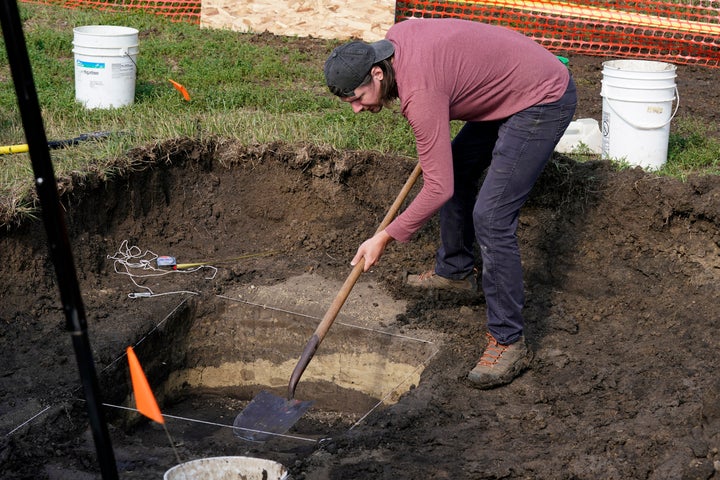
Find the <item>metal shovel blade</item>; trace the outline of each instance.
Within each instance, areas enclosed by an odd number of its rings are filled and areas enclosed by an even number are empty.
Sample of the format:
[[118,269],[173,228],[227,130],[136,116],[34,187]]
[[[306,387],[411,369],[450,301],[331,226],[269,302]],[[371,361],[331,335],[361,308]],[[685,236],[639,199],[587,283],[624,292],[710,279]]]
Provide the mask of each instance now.
[[286,433],[292,426],[310,407],[315,402],[311,401],[302,401],[284,398],[263,390],[256,396],[236,418],[233,425],[236,436],[249,441],[262,442],[269,440],[272,436]]

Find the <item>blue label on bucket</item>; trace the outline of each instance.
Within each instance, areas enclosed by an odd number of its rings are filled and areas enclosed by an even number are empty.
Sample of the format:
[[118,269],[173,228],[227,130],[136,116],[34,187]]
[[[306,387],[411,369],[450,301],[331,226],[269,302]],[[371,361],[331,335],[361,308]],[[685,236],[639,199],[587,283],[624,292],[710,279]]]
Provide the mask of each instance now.
[[105,67],[105,63],[103,62],[88,62],[80,60],[76,60],[76,65],[82,68],[100,69],[104,69]]

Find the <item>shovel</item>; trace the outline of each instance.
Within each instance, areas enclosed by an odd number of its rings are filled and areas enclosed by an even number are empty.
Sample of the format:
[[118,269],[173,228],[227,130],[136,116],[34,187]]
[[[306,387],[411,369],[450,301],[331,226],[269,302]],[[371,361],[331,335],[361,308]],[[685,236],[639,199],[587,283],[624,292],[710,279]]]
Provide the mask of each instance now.
[[[261,442],[268,440],[272,435],[281,435],[288,431],[314,402],[294,400],[295,390],[302,375],[334,321],[356,282],[364,270],[364,259],[361,259],[355,266],[345,281],[336,297],[308,342],[290,378],[287,399],[263,390],[259,393],[236,418],[233,425],[235,435],[246,440]],[[393,220],[421,172],[420,164],[418,163],[408,179],[375,233],[380,232]]]

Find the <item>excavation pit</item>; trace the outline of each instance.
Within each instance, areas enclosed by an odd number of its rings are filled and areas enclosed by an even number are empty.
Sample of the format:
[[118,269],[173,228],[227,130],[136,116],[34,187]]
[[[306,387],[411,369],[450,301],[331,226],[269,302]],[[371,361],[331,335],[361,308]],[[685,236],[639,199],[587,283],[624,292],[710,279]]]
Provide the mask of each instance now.
[[[240,286],[216,296],[202,299],[209,304],[197,310],[207,312],[194,320],[185,340],[184,363],[169,374],[161,389],[169,400],[200,395],[226,396],[236,408],[241,402],[250,400],[261,390],[268,390],[285,398],[290,376],[306,344],[341,284],[313,274],[304,274],[270,286]],[[351,428],[359,424],[364,416],[372,410],[395,403],[402,394],[418,384],[424,367],[438,350],[439,334],[391,327],[396,316],[404,313],[405,302],[392,299],[375,283],[358,283],[300,380],[294,398],[316,402],[307,414],[308,420],[292,430],[294,436],[322,437],[332,433],[316,425],[302,429],[314,419],[321,423],[331,423],[337,428]],[[206,420],[201,407],[197,407],[199,419]],[[156,352],[165,351],[161,346]]]
[[[245,146],[180,138],[131,152],[139,161],[133,173],[66,192],[64,205],[103,398],[120,478],[157,478],[180,462],[220,456],[267,458],[287,466],[295,478],[556,478],[559,470],[579,478],[697,477],[696,465],[706,477],[717,457],[718,387],[714,372],[720,360],[719,339],[706,333],[718,315],[718,183],[715,177],[681,182],[631,169],[617,171],[604,162],[579,163],[556,157],[544,171],[518,221],[526,280],[527,338],[535,354],[531,367],[508,386],[486,391],[475,390],[465,378],[484,347],[486,305],[482,297],[447,298],[413,294],[402,284],[403,273],[424,271],[433,264],[438,235],[438,222],[430,221],[409,244],[391,244],[378,265],[362,275],[298,386],[297,399],[317,402],[287,433],[262,444],[235,437],[232,422],[262,387],[284,396],[293,365],[351,269],[349,262],[361,242],[374,231],[414,165],[403,158],[302,146]],[[95,478],[99,467],[77,370],[41,222],[30,222],[0,237],[5,260],[0,266],[3,359],[0,379],[0,465],[5,478]],[[211,259],[219,268],[212,279],[208,269],[137,280],[155,293],[131,299],[130,294],[147,292],[116,272],[109,258],[123,241],[186,262]],[[162,426],[134,412],[124,348],[133,344],[160,404],[179,462]],[[405,371],[420,365],[419,381],[410,379],[397,403],[379,403],[402,375],[397,375],[380,388],[370,389],[386,372]],[[214,262],[266,250],[278,253],[227,263]],[[363,370],[360,359],[377,359]]]

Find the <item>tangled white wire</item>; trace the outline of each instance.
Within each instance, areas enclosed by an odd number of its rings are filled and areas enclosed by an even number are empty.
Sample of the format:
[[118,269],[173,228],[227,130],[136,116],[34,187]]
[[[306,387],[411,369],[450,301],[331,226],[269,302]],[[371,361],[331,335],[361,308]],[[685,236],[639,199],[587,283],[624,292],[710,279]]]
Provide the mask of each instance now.
[[[216,267],[209,265],[203,265],[182,270],[157,268],[157,261],[158,255],[148,250],[143,251],[137,246],[130,246],[128,240],[123,240],[117,252],[113,255],[108,255],[107,258],[113,261],[114,271],[119,274],[123,275],[127,275],[135,286],[144,291],[138,292],[133,292],[128,294],[128,298],[145,298],[164,295],[181,294],[188,294],[199,295],[199,292],[185,290],[156,293],[150,288],[139,284],[136,279],[162,276],[175,273],[192,273],[203,269],[207,269],[211,271],[210,275],[204,278],[210,280],[215,278],[217,271]],[[136,271],[141,271],[146,273],[133,273]]]

